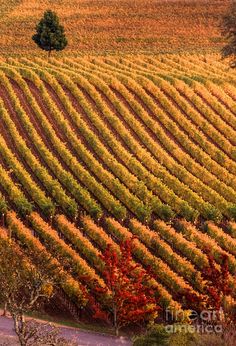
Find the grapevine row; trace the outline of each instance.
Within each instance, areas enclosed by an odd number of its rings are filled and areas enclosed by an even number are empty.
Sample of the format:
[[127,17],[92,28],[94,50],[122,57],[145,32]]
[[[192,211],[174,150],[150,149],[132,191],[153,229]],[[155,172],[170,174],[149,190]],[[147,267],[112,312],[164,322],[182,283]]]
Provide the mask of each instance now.
[[[47,164],[67,189],[83,206],[92,215],[96,217],[101,217],[101,209],[85,189],[80,186],[70,173],[65,171],[58,160],[55,157],[47,148],[42,141],[42,140],[32,124],[28,116],[24,111],[11,86],[7,78],[3,75],[1,75],[1,81],[3,81],[16,111],[23,125],[40,153]],[[64,198],[63,195],[64,193],[59,183],[50,177],[47,172],[47,177],[43,175],[43,183],[48,185],[55,199],[58,195],[58,204],[63,205],[62,203]],[[22,146],[18,148],[23,148],[22,155],[27,155],[29,158],[29,151],[23,140],[17,132],[14,124],[10,118],[6,116],[4,120],[11,134],[12,138],[15,138],[17,144],[22,142]],[[46,174],[46,169],[40,166],[36,159],[30,154],[33,164],[31,168],[36,167],[36,173],[40,179],[41,174]],[[65,205],[66,215],[74,206],[75,211],[73,216],[76,216],[76,209],[72,199],[65,197],[69,203]],[[8,71],[10,75],[12,73],[20,84],[21,79],[18,80],[17,77],[13,71]]]
[[[28,172],[24,168],[21,163],[17,160],[15,156],[8,147],[3,137],[0,134],[0,152],[7,164],[18,179],[30,195],[35,203],[39,206],[43,213],[47,216],[53,215],[55,211],[55,207],[50,198],[46,197],[44,192],[39,188],[33,180]],[[3,119],[2,113],[6,110],[0,108],[0,114]],[[18,141],[18,147],[20,144]]]
[[[228,192],[226,189],[227,197],[230,199],[234,201],[235,201],[235,198],[232,197],[232,193],[236,193],[231,189],[227,189],[231,191]],[[212,195],[210,194],[209,193],[209,188],[206,194],[206,198],[210,198],[208,197]],[[218,194],[214,193],[214,198],[213,200],[215,201],[217,195]],[[147,137],[144,142],[146,143],[144,144],[148,143]],[[138,128],[136,122],[135,126],[136,130]],[[128,98],[128,97],[126,94],[125,97],[126,101]],[[156,124],[152,123],[152,127],[155,127],[155,125]],[[221,189],[222,183],[221,183],[217,185],[221,186],[220,187]],[[167,138],[166,143],[169,142],[169,138],[168,140]],[[221,197],[221,201],[220,203],[224,202],[223,201]],[[127,116],[127,119],[130,118],[130,114],[128,118]],[[114,97],[113,97],[109,99],[114,99]],[[154,151],[154,146],[153,149],[153,154],[155,150]],[[98,85],[97,81],[96,84],[97,85]],[[188,164],[191,165],[191,163]],[[175,171],[178,172],[178,170]],[[124,114],[123,112],[122,115]],[[159,136],[160,138],[160,133]],[[165,159],[164,162],[166,161]],[[213,193],[212,191],[211,193]],[[212,181],[212,178],[211,179]]]
[[19,220],[14,212],[8,212],[6,216],[7,223],[8,229],[12,236],[34,253],[35,256],[41,256],[45,259],[48,259],[50,265],[50,262],[58,266],[58,280],[61,286],[67,295],[75,302],[79,305],[84,298],[84,290],[80,288],[82,287],[81,284],[74,280],[71,275],[64,271],[58,261],[54,257],[53,259],[51,255],[36,237],[32,233],[32,231],[28,228]]
[[[158,275],[159,279],[173,292],[183,292],[187,289],[193,291],[192,287],[184,281],[184,279],[171,270],[169,266],[159,258],[152,255],[144,245],[136,238],[133,243],[134,244],[133,249],[133,253],[139,260],[142,264],[146,266],[150,266],[155,274]],[[110,218],[106,218],[106,224],[107,230],[121,241],[124,241],[133,237],[132,233],[122,226],[116,221]]]
[[184,278],[185,278],[195,287],[201,291],[203,287],[203,280],[199,271],[187,260],[183,257],[177,254],[168,243],[159,237],[158,233],[151,230],[133,218],[132,220],[130,220],[129,228],[133,234],[147,246],[156,256],[160,256],[175,272],[180,274]]
[[[160,91],[160,89],[155,86],[142,77],[136,78],[137,82],[142,85],[146,88],[154,95],[160,95],[159,100],[164,102],[163,106],[166,109],[170,109],[167,107],[171,107],[170,114],[175,114],[175,119],[177,115],[181,118],[179,120],[180,124],[186,120],[180,112],[176,113],[177,112]],[[214,168],[210,171],[220,174],[220,178],[227,183],[231,183],[232,188],[235,184],[233,176],[230,177],[227,171],[222,172],[222,167],[220,167],[215,163],[203,152],[199,149],[198,155],[196,156],[197,161],[203,154],[205,159],[201,160],[201,164],[205,165],[207,169]],[[165,92],[169,93],[179,105],[183,101],[171,84],[159,78],[152,76],[151,80],[152,80],[162,88]],[[164,116],[164,114],[160,109],[156,109],[156,107],[146,95],[146,97],[148,106],[152,106],[153,113],[158,115],[159,120],[161,115]],[[184,132],[179,131],[177,135],[176,135],[178,139],[181,139],[181,144],[186,141],[186,148],[191,148],[191,143],[183,133]],[[169,145],[169,149],[174,155],[178,154],[178,150],[173,151],[173,144],[167,139],[166,141],[162,141],[164,145]],[[186,161],[185,167],[197,166],[192,160],[190,162]],[[195,113],[193,109],[189,109],[189,107],[185,102],[183,107],[188,110],[188,113],[193,111],[193,118]],[[197,174],[197,172],[203,170],[199,165],[193,173]],[[217,187],[212,187],[217,191],[222,191],[220,183]],[[184,164],[184,158],[188,158],[187,157],[185,152],[184,156],[178,158]],[[191,151],[191,155],[195,155],[196,149],[195,145]],[[139,92],[139,97],[144,97],[143,89]],[[168,124],[168,119],[163,118],[165,124]],[[213,178],[209,179],[207,184],[210,185]],[[221,157],[223,153],[219,152],[217,158]],[[132,87],[132,80],[127,80],[130,82],[129,87]],[[153,122],[149,129],[153,128],[154,124]],[[226,196],[230,198],[231,191]],[[209,162],[210,167],[204,164]],[[160,138],[160,134],[158,133],[158,138]],[[214,152],[215,148],[211,146]],[[185,128],[189,128],[189,125],[185,127]],[[137,87],[134,91],[137,92]],[[228,162],[225,158],[226,164]],[[197,131],[193,131],[193,135],[194,133]],[[177,128],[175,127],[175,128],[177,132]],[[205,170],[205,175],[207,172]],[[212,155],[212,152],[209,153]],[[173,130],[173,126],[171,129]],[[204,173],[202,176],[204,177]]]
[[[103,228],[100,227],[95,224],[91,218],[84,216],[81,220],[83,224],[83,227],[84,231],[89,238],[98,245],[101,249],[102,250],[106,249],[107,246],[110,245],[117,251],[119,251],[119,247],[118,246],[111,236],[106,233]],[[155,283],[156,286],[160,296],[160,302],[163,306],[167,306],[171,309],[179,311],[178,310],[182,308],[181,307],[180,304],[173,300],[173,299],[169,292],[163,287],[159,281],[158,279]],[[119,242],[123,240],[119,239]]]
[[[180,185],[178,185],[178,189],[176,186],[176,191],[179,190],[179,192],[183,190],[183,196],[184,194],[186,198],[186,189],[187,191],[186,187],[184,191],[183,189],[183,185],[181,186],[181,190],[179,189],[180,187]],[[198,202],[195,203],[196,206],[200,206],[199,205],[200,198],[198,196]],[[203,208],[202,206],[202,210],[205,209],[205,210],[207,209],[205,204]],[[154,165],[158,166],[157,165],[157,164],[154,160]],[[63,79],[63,84],[64,82],[64,77]],[[62,78],[61,76],[60,74],[60,78]],[[83,85],[84,87],[84,82]],[[163,172],[163,167],[162,170]],[[159,173],[160,175],[160,170]],[[171,185],[170,183],[169,185]],[[131,140],[132,142],[132,139]],[[149,161],[150,163],[150,160]],[[173,187],[173,184],[172,185]]]

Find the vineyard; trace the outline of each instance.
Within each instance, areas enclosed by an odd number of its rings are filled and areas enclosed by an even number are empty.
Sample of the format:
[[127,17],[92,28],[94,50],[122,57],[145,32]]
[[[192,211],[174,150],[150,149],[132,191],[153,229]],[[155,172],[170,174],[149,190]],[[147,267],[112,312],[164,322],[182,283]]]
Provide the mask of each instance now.
[[123,52],[127,53],[146,52],[150,54],[158,52],[214,51],[223,46],[223,41],[219,31],[219,21],[231,2],[230,0],[169,0],[165,1],[159,0],[99,0],[93,1],[87,0],[0,0],[0,38],[1,44],[0,48],[1,56],[33,56],[38,50],[31,39],[32,31],[43,12],[50,8],[57,13],[66,29],[69,43],[68,47],[64,54],[72,55],[85,54],[92,51],[94,55],[110,52]]
[[[222,255],[227,255],[229,260],[230,282],[233,288],[231,300],[236,298],[234,279],[236,269],[236,75],[214,54],[202,57],[191,55],[163,55],[155,57],[144,56],[71,58],[43,60],[39,58],[6,59],[0,62],[0,210],[2,215],[0,236],[4,238],[6,230],[17,242],[40,256],[51,257],[62,267],[57,273],[63,293],[75,309],[80,307],[85,290],[92,290],[94,285],[104,288],[102,253],[109,244],[118,252],[120,243],[133,238],[133,260],[145,268],[151,267],[157,278],[154,283],[159,294],[161,306],[177,310],[182,310],[180,295],[187,290],[197,295],[203,292],[202,270],[207,264],[206,247],[210,249],[216,263],[220,264]],[[106,297],[94,296],[98,304],[105,309]]]

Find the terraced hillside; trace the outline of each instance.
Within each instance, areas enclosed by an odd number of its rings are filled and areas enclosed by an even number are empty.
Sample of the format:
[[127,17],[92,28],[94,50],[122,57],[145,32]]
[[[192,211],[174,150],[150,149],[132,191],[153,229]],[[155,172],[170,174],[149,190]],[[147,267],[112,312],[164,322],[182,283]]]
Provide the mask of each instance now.
[[214,55],[202,57],[194,56],[166,55],[154,58],[148,57],[92,57],[45,61],[38,58],[0,61],[0,185],[1,196],[0,207],[3,212],[7,202],[9,211],[2,218],[1,237],[6,233],[5,225],[15,239],[40,255],[48,256],[51,252],[59,262],[63,257],[67,267],[71,267],[70,274],[65,269],[59,272],[62,289],[65,295],[78,305],[85,286],[103,285],[101,252],[111,243],[118,250],[117,243],[136,236],[133,251],[134,259],[146,267],[151,266],[158,277],[156,284],[163,306],[169,305],[180,310],[180,294],[188,289],[196,293],[202,292],[203,286],[201,271],[208,261],[205,252],[206,247],[210,248],[216,262],[220,263],[222,254],[228,254],[231,275],[230,280],[232,284],[236,269],[236,155],[235,145],[236,139],[236,75]]

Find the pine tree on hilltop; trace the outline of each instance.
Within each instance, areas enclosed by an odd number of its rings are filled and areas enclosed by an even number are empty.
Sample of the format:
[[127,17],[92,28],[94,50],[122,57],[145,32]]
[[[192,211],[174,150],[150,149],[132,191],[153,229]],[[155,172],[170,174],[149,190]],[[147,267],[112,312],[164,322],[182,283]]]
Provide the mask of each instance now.
[[55,12],[49,10],[45,12],[43,17],[40,21],[36,27],[36,34],[32,36],[33,41],[42,49],[48,52],[48,56],[49,58],[53,50],[59,51],[64,49],[67,45],[67,39],[64,32],[64,27],[59,23],[59,19]]

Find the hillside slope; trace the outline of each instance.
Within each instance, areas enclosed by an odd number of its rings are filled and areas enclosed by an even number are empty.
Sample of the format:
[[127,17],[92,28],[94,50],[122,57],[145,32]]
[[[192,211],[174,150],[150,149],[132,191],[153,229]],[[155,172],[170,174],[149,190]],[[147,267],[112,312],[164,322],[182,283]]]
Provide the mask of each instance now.
[[234,217],[234,207],[236,203],[235,178],[236,166],[235,135],[236,131],[235,108],[235,74],[213,56],[209,56],[207,63],[199,57],[163,56],[159,58],[92,58],[53,60],[49,63],[39,59],[31,60],[9,60],[1,65],[1,82],[0,86],[1,106],[1,138],[0,145],[2,170],[11,168],[12,183],[19,183],[27,198],[47,216],[56,207],[70,217],[74,217],[81,208],[93,217],[100,217],[103,212],[122,220],[131,215],[146,222],[152,217],[165,218],[165,212],[173,212],[178,216],[194,221],[198,214],[206,219],[216,219],[222,215],[227,218]]
[[126,52],[145,51],[152,52],[198,50],[215,50],[222,46],[222,41],[218,28],[219,20],[225,12],[230,2],[229,0],[171,0],[167,1],[157,0],[113,0],[109,1],[99,0],[94,1],[86,0],[36,0],[5,0],[0,2],[1,15],[0,20],[0,37],[1,45],[0,49],[1,55],[32,55],[39,51],[31,39],[36,24],[42,16],[43,12],[49,8],[57,12],[66,30],[68,36],[69,44],[65,53],[77,55],[81,52],[105,52],[114,51]]
[[[203,289],[202,270],[207,265],[206,248],[210,249],[216,262],[220,264],[222,255],[228,255],[233,299],[236,294],[233,280],[236,270],[236,228],[235,221],[236,187],[235,139],[236,127],[236,74],[220,61],[216,54],[203,57],[174,55],[152,58],[140,56],[133,58],[99,57],[52,59],[48,62],[41,59],[8,59],[0,64],[0,208],[7,201],[10,210],[2,220],[1,237],[8,230],[15,240],[40,256],[53,256],[66,268],[71,267],[70,273],[64,269],[58,273],[64,301],[74,314],[78,313],[85,286],[92,290],[94,284],[103,287],[101,253],[109,243],[118,251],[118,243],[135,236],[133,251],[134,260],[146,267],[151,267],[159,279],[155,283],[160,296],[160,302],[163,307],[169,306],[178,310],[182,308],[182,297],[187,290],[199,294]],[[105,304],[94,294],[100,305]]]

